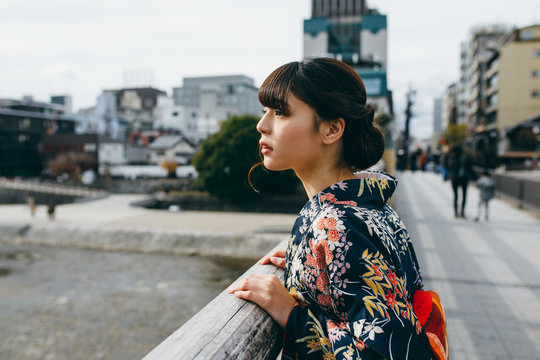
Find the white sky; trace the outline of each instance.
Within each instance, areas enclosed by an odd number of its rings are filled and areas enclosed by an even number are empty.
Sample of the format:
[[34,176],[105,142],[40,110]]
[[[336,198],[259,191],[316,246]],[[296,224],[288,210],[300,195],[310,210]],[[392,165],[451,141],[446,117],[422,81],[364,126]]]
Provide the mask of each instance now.
[[[17,98],[32,94],[36,100],[48,101],[51,94],[72,94],[75,109],[92,106],[102,89],[122,88],[124,71],[140,69],[152,70],[154,76],[154,86],[171,94],[173,86],[180,86],[182,77],[233,74],[244,74],[254,78],[258,87],[270,72],[281,64],[301,58],[303,49],[303,20],[310,17],[311,0],[153,0],[1,0],[0,5],[0,97]],[[540,22],[540,0],[491,1],[473,0],[368,0],[368,4],[388,16],[388,73],[389,87],[394,93],[395,110],[399,124],[403,123],[406,92],[409,84],[417,90],[415,114],[411,124],[411,133],[421,138],[431,134],[433,99],[440,96],[446,87],[458,77],[460,43],[468,38],[470,28],[475,25],[496,23],[525,26]]]

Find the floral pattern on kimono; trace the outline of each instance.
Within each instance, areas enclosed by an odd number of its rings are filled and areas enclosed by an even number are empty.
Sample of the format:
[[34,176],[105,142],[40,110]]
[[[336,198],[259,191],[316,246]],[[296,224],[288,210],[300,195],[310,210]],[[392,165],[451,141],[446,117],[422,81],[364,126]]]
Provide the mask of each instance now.
[[283,359],[383,359],[394,360],[403,359],[426,360],[431,358],[428,340],[412,309],[412,297],[416,289],[422,289],[422,282],[415,254],[407,231],[398,215],[387,203],[397,185],[396,179],[383,173],[364,172],[357,174],[358,178],[337,183],[315,195],[302,209],[294,225],[287,249],[286,262],[285,285],[297,301],[290,314],[285,329]]

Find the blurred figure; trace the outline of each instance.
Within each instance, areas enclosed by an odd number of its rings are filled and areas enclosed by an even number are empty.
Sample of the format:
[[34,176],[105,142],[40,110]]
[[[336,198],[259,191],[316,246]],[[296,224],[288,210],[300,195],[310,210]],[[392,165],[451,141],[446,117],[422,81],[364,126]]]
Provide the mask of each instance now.
[[488,208],[489,202],[494,196],[495,190],[495,184],[494,180],[490,176],[489,171],[485,170],[482,176],[477,180],[476,185],[480,191],[480,198],[478,206],[478,212],[475,221],[480,221],[481,215],[482,207],[485,207],[485,220],[488,221],[489,216],[489,212]]
[[[447,164],[448,178],[451,180],[454,197],[454,214],[456,218],[460,217],[465,218],[465,210],[468,184],[469,180],[474,178],[472,167],[472,159],[463,149],[461,145],[456,145],[451,150],[447,158]],[[458,213],[458,189],[461,188],[462,198],[461,206],[459,207],[460,211]]]
[[419,165],[419,169],[424,172],[426,171],[426,166],[428,162],[428,157],[426,152],[425,151],[421,151],[419,155],[418,161]]
[[48,207],[48,208],[47,212],[50,220],[55,220],[55,211],[56,205],[53,201]]
[[33,196],[28,196],[27,199],[27,204],[30,210],[32,218],[33,217],[35,217],[36,210],[37,206],[35,202],[35,200]]
[[449,149],[447,145],[444,145],[442,149],[440,157],[440,171],[442,175],[444,181],[448,181],[448,165]]
[[410,156],[409,163],[410,169],[413,173],[414,172],[417,170],[418,166],[418,159],[420,155],[421,150],[419,149],[415,150]]

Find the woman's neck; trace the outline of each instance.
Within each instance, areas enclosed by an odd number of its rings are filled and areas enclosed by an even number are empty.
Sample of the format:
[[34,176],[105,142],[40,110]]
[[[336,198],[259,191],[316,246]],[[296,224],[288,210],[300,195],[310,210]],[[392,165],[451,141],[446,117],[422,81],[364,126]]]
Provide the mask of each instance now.
[[303,171],[295,171],[296,174],[301,181],[308,197],[310,199],[318,193],[331,185],[341,181],[355,178],[354,172],[347,166],[342,166],[334,167],[321,165],[316,168]]

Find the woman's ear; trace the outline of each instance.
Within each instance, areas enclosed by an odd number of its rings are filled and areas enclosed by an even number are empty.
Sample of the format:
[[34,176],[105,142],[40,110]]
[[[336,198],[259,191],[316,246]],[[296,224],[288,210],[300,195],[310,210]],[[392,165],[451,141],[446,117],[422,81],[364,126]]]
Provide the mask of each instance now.
[[334,143],[342,138],[345,127],[345,121],[342,117],[334,120],[328,121],[323,121],[320,126],[320,133],[323,143],[329,145]]

